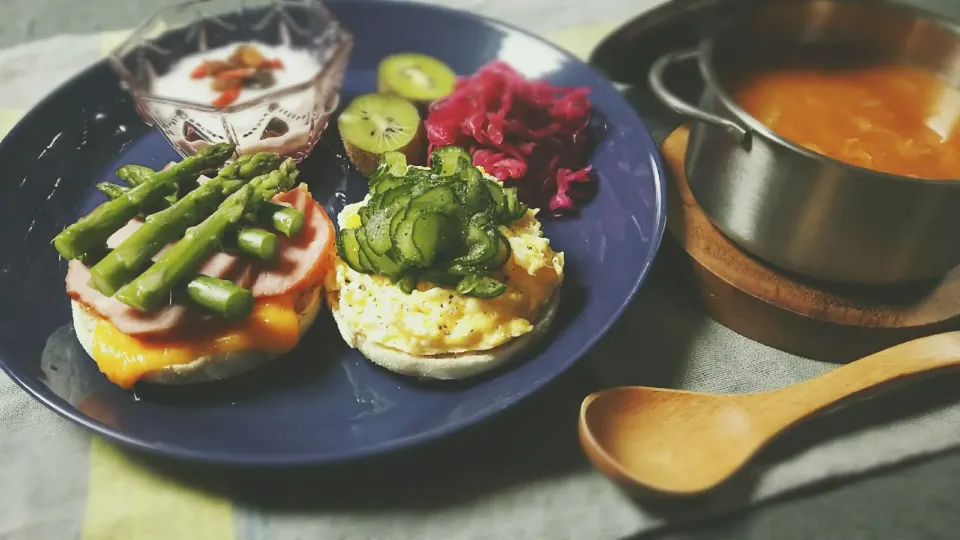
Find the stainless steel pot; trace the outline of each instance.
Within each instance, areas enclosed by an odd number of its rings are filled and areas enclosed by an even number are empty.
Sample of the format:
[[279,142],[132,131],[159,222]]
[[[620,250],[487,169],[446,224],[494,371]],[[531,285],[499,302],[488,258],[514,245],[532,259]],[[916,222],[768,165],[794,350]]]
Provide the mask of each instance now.
[[[824,281],[878,285],[921,280],[942,275],[960,263],[960,180],[925,180],[881,173],[835,161],[781,138],[743,110],[731,99],[729,77],[735,67],[757,53],[790,43],[829,43],[831,47],[855,47],[889,60],[920,65],[942,76],[951,86],[960,87],[960,26],[916,10],[876,1],[794,0],[769,3],[733,18],[714,34],[703,38],[697,48],[667,53],[655,62],[648,75],[653,91],[667,106],[693,120],[685,168],[693,195],[715,225],[745,250],[777,266]],[[673,63],[697,59],[706,87],[698,106],[690,105],[673,95],[663,82],[666,69]]]

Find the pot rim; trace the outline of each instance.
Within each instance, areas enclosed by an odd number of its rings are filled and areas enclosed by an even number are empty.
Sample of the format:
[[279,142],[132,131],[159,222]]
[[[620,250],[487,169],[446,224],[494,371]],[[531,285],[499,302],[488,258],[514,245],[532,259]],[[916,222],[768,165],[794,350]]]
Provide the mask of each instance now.
[[[736,18],[727,21],[718,32],[702,37],[697,47],[698,51],[697,59],[698,67],[705,84],[705,89],[712,91],[730,112],[755,135],[759,135],[770,142],[808,158],[863,174],[867,174],[895,182],[905,182],[925,184],[940,184],[953,185],[953,189],[960,189],[960,178],[936,179],[898,175],[855,165],[812,151],[781,136],[766,126],[752,115],[743,110],[721,83],[712,60],[717,38],[740,18]],[[960,21],[923,9],[896,3],[889,0],[875,0],[871,2],[853,2],[849,0],[805,0],[805,3],[822,2],[855,5],[863,9],[878,9],[896,12],[918,19],[925,19],[960,38]],[[774,2],[763,7],[768,8],[778,3]],[[739,14],[741,17],[750,15]]]

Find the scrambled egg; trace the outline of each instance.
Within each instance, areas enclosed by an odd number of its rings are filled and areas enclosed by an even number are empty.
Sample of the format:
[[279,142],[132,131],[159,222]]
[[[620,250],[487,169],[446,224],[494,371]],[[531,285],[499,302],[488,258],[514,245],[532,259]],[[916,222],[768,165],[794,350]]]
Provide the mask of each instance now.
[[[386,277],[356,272],[337,256],[334,264],[324,283],[331,302],[338,302],[341,315],[354,330],[374,342],[412,355],[423,356],[489,350],[531,331],[542,308],[552,296],[563,280],[564,253],[555,253],[542,233],[533,208],[525,216],[502,230],[512,248],[511,257],[497,277],[506,283],[506,291],[496,298],[484,299],[462,296],[450,289],[422,281],[411,294],[405,294]],[[366,200],[345,207],[338,217],[340,228],[352,228],[361,225],[357,211],[366,204]]]

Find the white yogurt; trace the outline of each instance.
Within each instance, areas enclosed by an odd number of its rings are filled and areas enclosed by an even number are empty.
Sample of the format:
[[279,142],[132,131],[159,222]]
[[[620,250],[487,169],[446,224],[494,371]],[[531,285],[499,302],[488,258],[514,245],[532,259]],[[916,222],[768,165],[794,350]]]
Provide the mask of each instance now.
[[165,74],[154,79],[151,86],[151,95],[159,97],[209,105],[221,94],[211,88],[212,78],[192,79],[191,72],[205,60],[216,60],[225,61],[239,45],[244,44],[254,47],[267,59],[280,59],[284,68],[271,70],[275,83],[268,88],[243,88],[233,105],[253,100],[286,87],[300,84],[312,79],[321,68],[321,63],[306,49],[297,49],[280,45],[276,46],[258,42],[247,43],[236,43],[186,56],[175,63]]
[[[211,144],[203,140],[186,141],[182,134],[183,116],[210,140],[219,141],[230,139],[237,143],[239,152],[243,154],[259,151],[274,151],[285,155],[308,150],[311,127],[317,123],[325,126],[333,106],[314,111],[317,99],[326,106],[326,100],[316,94],[328,85],[310,85],[306,90],[272,100],[268,103],[255,105],[230,113],[225,124],[218,114],[191,110],[185,110],[158,102],[151,103],[151,112],[164,125],[171,125],[171,141],[189,155]],[[308,50],[256,42],[236,43],[184,57],[162,76],[155,78],[151,86],[151,97],[170,99],[209,106],[221,93],[210,89],[212,78],[193,79],[189,74],[205,60],[226,60],[241,43],[254,47],[267,59],[280,59],[284,68],[271,70],[275,82],[268,88],[244,88],[231,106],[250,102],[284,88],[305,83],[316,77],[327,58],[318,59]],[[261,135],[271,117],[283,121],[290,130],[283,135],[261,139]],[[317,116],[311,123],[311,116]]]

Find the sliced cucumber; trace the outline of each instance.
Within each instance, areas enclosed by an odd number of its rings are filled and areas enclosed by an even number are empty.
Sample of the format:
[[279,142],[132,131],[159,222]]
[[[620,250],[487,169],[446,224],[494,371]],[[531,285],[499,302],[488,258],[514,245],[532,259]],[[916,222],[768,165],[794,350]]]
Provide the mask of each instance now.
[[457,292],[464,295],[482,298],[492,298],[500,295],[504,293],[506,289],[506,285],[495,279],[490,277],[471,274],[461,279],[456,288]]
[[450,176],[472,167],[472,155],[460,146],[446,146],[433,151],[430,156],[431,166],[433,172],[438,175],[443,176]]
[[415,273],[411,272],[402,276],[396,283],[399,289],[406,294],[410,294],[416,289],[419,279]]
[[411,206],[431,210],[429,211],[438,212],[452,217],[458,213],[459,205],[456,194],[453,188],[447,185],[441,184],[411,198]]
[[386,176],[370,187],[370,193],[372,197],[376,197],[378,195],[405,184],[405,179],[401,177]]
[[370,176],[370,196],[367,204],[357,212],[362,225],[355,230],[342,230],[337,238],[337,248],[343,258],[354,270],[385,275],[407,292],[411,292],[420,278],[445,287],[455,287],[464,294],[486,298],[502,294],[506,286],[486,273],[500,268],[510,260],[511,248],[499,227],[524,216],[528,207],[519,201],[516,189],[503,187],[499,182],[488,179],[480,170],[472,165],[472,157],[463,147],[449,146],[435,150],[431,155],[431,168],[407,166],[406,157],[401,152],[388,152],[383,155],[377,168]]
[[405,262],[414,266],[424,266],[424,260],[414,241],[414,226],[417,220],[424,211],[410,206],[404,214],[394,235],[392,235],[394,247],[399,257]]
[[396,251],[395,242],[399,228],[411,205],[408,204],[403,207],[395,214],[393,216],[390,222],[390,239]]
[[508,262],[512,253],[512,249],[508,240],[499,230],[495,230],[495,235],[497,239],[497,250],[494,256],[483,264],[484,268],[487,270],[494,270],[499,268]]
[[498,216],[505,216],[506,214],[505,198],[503,188],[500,183],[485,178],[486,182],[486,186],[490,194],[492,200],[497,210]]
[[498,280],[485,276],[478,278],[478,282],[469,295],[480,298],[493,298],[502,295],[506,290],[506,285]]
[[405,268],[394,261],[388,256],[375,253],[371,248],[364,228],[357,228],[355,235],[356,240],[360,249],[360,253],[366,257],[370,265],[374,271],[389,278],[394,281],[399,278]]
[[505,224],[511,223],[519,219],[525,215],[528,209],[526,205],[519,200],[516,188],[506,188],[504,191],[506,207],[505,220]]
[[440,178],[434,174],[432,170],[415,167],[409,167],[404,178],[404,182],[410,182],[418,184],[422,182],[434,180]]
[[359,263],[363,269],[362,272],[365,273],[371,273],[375,272],[371,262],[362,249],[361,248],[358,252]]
[[402,178],[405,174],[408,167],[405,153],[394,151],[389,151],[382,154],[378,166],[370,176],[369,181],[371,189],[382,180],[390,177],[395,178]]
[[494,206],[493,199],[488,188],[485,186],[486,181],[478,169],[474,168],[470,168],[462,172],[461,176],[462,182],[460,185],[463,199],[464,207],[469,214],[485,213],[494,210]]
[[453,259],[451,264],[466,267],[472,267],[480,265],[494,257],[497,253],[498,244],[497,239],[493,232],[490,228],[482,226],[474,219],[467,225],[465,239],[467,246],[467,252]]
[[394,245],[397,252],[403,260],[420,267],[430,267],[437,259],[438,254],[446,252],[453,237],[452,233],[455,229],[455,221],[441,213],[411,206],[407,211],[402,220],[394,237]]
[[393,243],[391,231],[391,225],[393,220],[398,214],[402,214],[410,204],[410,198],[408,195],[402,195],[393,199],[377,212],[373,216],[370,221],[366,224],[367,238],[371,249],[377,254],[382,255],[393,249]]
[[354,270],[361,273],[367,271],[365,267],[361,262],[361,249],[356,237],[356,229],[344,229],[338,236],[336,244],[339,256]]
[[478,226],[483,227],[491,227],[496,225],[496,221],[490,212],[485,212],[481,213],[477,213],[470,217],[470,222]]
[[378,199],[378,208],[386,207],[389,204],[395,199],[401,196],[408,195],[412,192],[415,186],[411,183],[406,183],[382,192],[382,195]]
[[441,286],[454,287],[458,284],[461,279],[461,276],[454,275],[435,267],[420,270],[420,276],[422,279]]
[[423,267],[428,267],[434,264],[438,256],[444,254],[450,243],[452,230],[456,227],[452,219],[442,213],[432,212],[424,212],[419,215],[413,225],[412,231],[414,244],[420,253]]
[[446,272],[452,275],[461,276],[465,276],[473,274],[478,274],[499,269],[508,261],[512,253],[512,249],[508,240],[497,230],[494,235],[497,239],[497,248],[495,254],[487,260],[472,264],[467,264],[460,262],[453,262],[447,266]]
[[368,222],[371,214],[373,210],[368,203],[368,205],[362,207],[358,210],[357,214],[361,221],[361,224],[365,226]]

